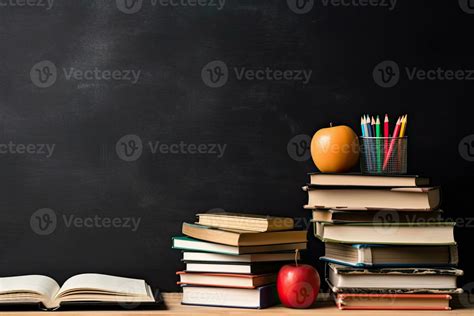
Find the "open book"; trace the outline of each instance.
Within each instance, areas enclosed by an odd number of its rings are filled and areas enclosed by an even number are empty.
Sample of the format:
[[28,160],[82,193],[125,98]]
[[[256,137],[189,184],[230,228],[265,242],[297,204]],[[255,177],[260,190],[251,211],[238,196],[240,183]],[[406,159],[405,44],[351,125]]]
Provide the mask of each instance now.
[[61,288],[56,281],[49,277],[40,275],[30,275],[0,278],[0,304],[17,304],[40,303],[47,309],[58,309],[63,302],[96,302],[123,303],[156,302],[150,287],[144,280],[89,273],[74,276],[65,281]]

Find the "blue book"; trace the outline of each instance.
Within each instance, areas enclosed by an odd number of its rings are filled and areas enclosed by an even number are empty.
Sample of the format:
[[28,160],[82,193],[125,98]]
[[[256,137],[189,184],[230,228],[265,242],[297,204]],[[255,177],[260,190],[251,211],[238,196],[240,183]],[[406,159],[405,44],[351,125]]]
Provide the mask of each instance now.
[[458,265],[458,251],[456,245],[433,246],[405,246],[389,245],[351,244],[325,243],[325,256],[321,257],[320,260],[345,266],[365,268],[376,267],[452,267]]

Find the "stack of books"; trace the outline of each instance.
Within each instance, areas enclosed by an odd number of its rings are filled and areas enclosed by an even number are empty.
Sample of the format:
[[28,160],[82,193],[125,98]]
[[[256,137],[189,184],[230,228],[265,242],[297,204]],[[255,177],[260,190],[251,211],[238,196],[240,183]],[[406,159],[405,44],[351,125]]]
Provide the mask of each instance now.
[[254,215],[229,213],[214,213],[212,214],[197,214],[198,220],[195,224],[183,223],[182,232],[185,237],[173,237],[173,248],[182,250],[183,260],[186,265],[186,270],[177,272],[180,279],[178,283],[182,286],[183,292],[182,304],[227,307],[254,308],[264,308],[277,304],[278,300],[275,285],[278,271],[283,265],[295,260],[300,254],[294,250],[306,249],[307,243],[307,232],[294,230],[294,221],[290,218],[284,218]]
[[316,174],[310,174],[310,184],[303,188],[308,192],[309,200],[305,208],[313,210],[314,235],[325,243],[325,255],[319,259],[326,262],[326,279],[339,309],[352,309],[439,310],[450,309],[451,294],[463,292],[456,285],[456,280],[463,272],[455,268],[458,263],[458,254],[453,232],[455,223],[443,221],[440,207],[440,190],[436,187],[430,187],[429,179],[421,178],[417,176],[377,176],[357,174]]

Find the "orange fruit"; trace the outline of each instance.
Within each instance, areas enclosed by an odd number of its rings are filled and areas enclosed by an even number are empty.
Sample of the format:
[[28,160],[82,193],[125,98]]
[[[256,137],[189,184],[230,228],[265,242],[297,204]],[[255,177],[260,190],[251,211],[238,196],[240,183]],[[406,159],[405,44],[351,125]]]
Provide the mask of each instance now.
[[319,129],[314,135],[311,142],[311,155],[314,162],[318,169],[324,173],[340,173],[350,171],[357,163],[359,159],[359,143],[357,135],[350,127],[344,125]]

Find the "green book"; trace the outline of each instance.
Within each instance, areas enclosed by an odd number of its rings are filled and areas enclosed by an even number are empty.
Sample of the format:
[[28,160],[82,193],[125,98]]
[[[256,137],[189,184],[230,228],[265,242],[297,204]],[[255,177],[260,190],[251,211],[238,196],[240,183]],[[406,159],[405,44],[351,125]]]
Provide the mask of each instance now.
[[188,237],[172,237],[172,248],[176,249],[224,254],[237,255],[243,254],[264,253],[274,252],[291,251],[297,249],[302,250],[306,249],[306,242],[296,243],[280,244],[257,246],[232,246],[204,241]]
[[394,223],[380,221],[382,222],[358,223],[349,223],[337,224],[325,222],[314,222],[314,232],[315,236],[325,242],[329,242],[353,244],[386,244],[409,245],[455,245],[454,234],[454,230],[455,222],[430,222],[408,223]]

